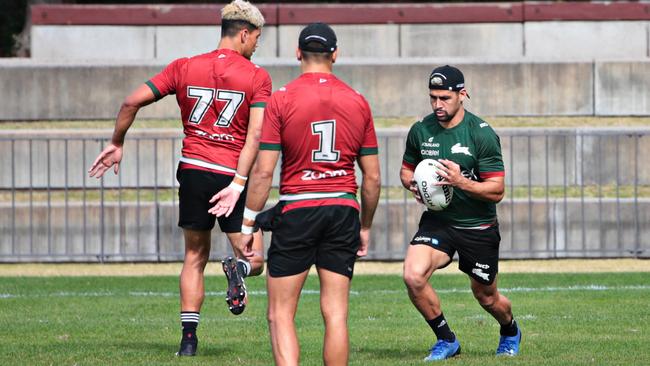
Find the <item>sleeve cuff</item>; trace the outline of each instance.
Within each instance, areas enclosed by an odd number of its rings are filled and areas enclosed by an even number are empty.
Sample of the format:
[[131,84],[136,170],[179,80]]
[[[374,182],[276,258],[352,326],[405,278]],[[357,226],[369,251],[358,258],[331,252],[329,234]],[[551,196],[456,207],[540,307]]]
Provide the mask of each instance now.
[[281,151],[281,144],[277,143],[260,143],[259,148],[261,150],[266,150]]
[[414,171],[416,167],[417,166],[406,161],[403,161],[402,163],[402,167]]
[[503,171],[496,171],[494,172],[480,172],[479,175],[481,179],[496,177],[503,177],[505,176],[505,172]]
[[151,80],[148,80],[148,81],[144,83],[150,88],[154,95],[156,99],[157,100],[162,98],[162,95],[158,88],[155,86]]
[[362,147],[359,152],[359,155],[363,156],[366,155],[377,155],[378,153],[378,147]]

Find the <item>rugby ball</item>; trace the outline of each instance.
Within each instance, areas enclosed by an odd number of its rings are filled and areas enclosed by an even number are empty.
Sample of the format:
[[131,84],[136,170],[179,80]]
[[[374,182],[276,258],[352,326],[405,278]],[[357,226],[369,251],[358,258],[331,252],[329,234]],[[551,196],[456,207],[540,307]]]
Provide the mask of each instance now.
[[434,184],[437,182],[443,180],[443,177],[439,176],[436,171],[436,167],[437,161],[433,159],[423,159],[416,167],[413,178],[417,185],[418,190],[425,206],[429,209],[435,211],[440,211],[446,208],[451,202],[453,195],[453,187],[450,185],[439,186]]

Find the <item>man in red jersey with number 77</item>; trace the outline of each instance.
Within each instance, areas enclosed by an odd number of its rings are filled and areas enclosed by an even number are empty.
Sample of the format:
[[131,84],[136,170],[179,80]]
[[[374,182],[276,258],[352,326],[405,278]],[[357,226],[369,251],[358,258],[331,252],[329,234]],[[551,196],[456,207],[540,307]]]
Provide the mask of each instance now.
[[[204,270],[209,258],[212,230],[216,220],[232,244],[239,240],[246,194],[246,180],[258,151],[264,109],[272,88],[270,76],[265,70],[249,61],[256,49],[265,19],[259,10],[247,1],[235,0],[222,9],[221,39],[217,50],[208,53],[173,61],[160,73],[142,85],[126,98],[118,114],[115,128],[111,142],[99,155],[89,170],[90,175],[99,178],[112,167],[117,175],[122,156],[125,134],[133,122],[139,109],[168,95],[175,94],[181,113],[185,135],[177,175],[179,183],[179,226],[183,228],[185,247],[184,263],[180,278],[182,338],[178,356],[194,356],[198,345],[196,334],[200,311],[204,298]],[[264,260],[260,233],[253,246],[255,254],[245,257],[232,245],[237,259],[228,256],[223,262],[223,269],[228,280],[227,300],[230,310],[235,314],[241,314],[246,303],[246,293],[243,278],[248,275],[256,275],[262,272]]]

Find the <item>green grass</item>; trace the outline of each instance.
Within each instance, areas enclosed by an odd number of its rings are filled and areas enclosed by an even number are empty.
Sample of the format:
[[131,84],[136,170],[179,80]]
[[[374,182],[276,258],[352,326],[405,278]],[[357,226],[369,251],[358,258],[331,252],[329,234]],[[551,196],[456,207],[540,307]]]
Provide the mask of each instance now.
[[[206,298],[199,330],[200,344],[198,357],[178,360],[173,356],[179,339],[177,277],[53,277],[49,278],[3,277],[0,282],[0,365],[271,365],[272,361],[265,318],[266,297],[263,278],[249,278],[249,306],[242,316],[232,316],[225,307],[222,291],[226,280],[222,277],[207,277],[207,291],[214,292]],[[468,290],[468,279],[462,275],[434,275],[432,282],[439,289],[445,315],[462,344],[463,352],[459,358],[443,363],[461,365],[650,365],[650,284],[647,273],[602,274],[502,274],[500,286],[513,303],[515,313],[523,330],[522,355],[513,359],[496,359],[493,354],[498,338],[498,326],[476,303]],[[351,365],[418,365],[433,341],[432,332],[409,302],[400,277],[393,275],[375,276],[363,275],[354,278],[350,305]],[[322,328],[318,307],[317,278],[309,277],[300,304],[296,320],[302,347],[302,365],[321,365]]]
[[[542,116],[520,117],[498,117],[484,116],[482,117],[494,127],[595,127],[638,126],[650,126],[650,117],[607,117],[585,116]],[[76,121],[62,120],[60,121],[10,121],[0,122],[0,130],[5,129],[84,129],[89,128],[110,129],[114,128],[114,120],[90,120]],[[383,117],[375,116],[374,120],[376,128],[395,127],[409,127],[419,118],[414,116],[394,117]],[[139,119],[133,124],[132,129],[163,128],[181,128],[180,120],[171,119],[157,120],[153,119]]]
[[[591,185],[583,187],[577,186],[569,186],[565,189],[560,186],[551,186],[547,187],[534,186],[530,188],[518,186],[511,190],[507,184],[505,200],[512,198],[519,199],[525,199],[529,197],[533,199],[544,199],[548,195],[549,199],[563,198],[566,194],[567,198],[626,198],[635,198],[635,186],[625,185],[618,186],[612,185],[605,185],[599,186]],[[30,191],[22,190],[13,192],[9,190],[0,190],[0,202],[9,203],[13,200],[17,202],[45,202],[49,201],[53,203],[60,202],[100,202],[101,198],[101,190],[90,188],[86,190],[72,189],[67,191],[59,189],[55,190],[34,190]],[[135,189],[105,189],[103,195],[104,202],[137,202],[138,198],[142,202],[155,202],[157,197],[158,202],[167,202],[178,201],[178,189],[161,188],[156,191],[149,188]],[[401,187],[383,187],[380,199],[403,199],[405,193],[408,200],[412,196]],[[650,186],[644,185],[638,185],[636,191],[637,197],[641,198],[650,197]],[[279,196],[278,188],[271,188],[269,200],[277,200]]]

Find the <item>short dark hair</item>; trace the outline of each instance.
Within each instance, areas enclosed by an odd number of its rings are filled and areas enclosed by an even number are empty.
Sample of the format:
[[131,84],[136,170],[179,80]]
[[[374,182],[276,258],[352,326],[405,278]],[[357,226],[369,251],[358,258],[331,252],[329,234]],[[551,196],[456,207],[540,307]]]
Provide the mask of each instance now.
[[221,37],[233,37],[237,35],[242,29],[246,28],[251,32],[259,28],[247,21],[243,20],[235,19],[236,20],[228,19],[222,19],[221,28]]
[[[333,52],[316,52],[301,50],[302,56],[305,61],[309,61],[322,62],[331,61],[332,59]],[[322,45],[317,42],[309,42],[307,45],[310,47],[319,47]]]

